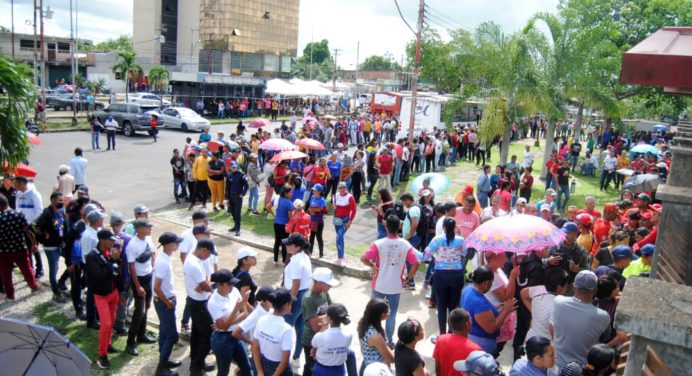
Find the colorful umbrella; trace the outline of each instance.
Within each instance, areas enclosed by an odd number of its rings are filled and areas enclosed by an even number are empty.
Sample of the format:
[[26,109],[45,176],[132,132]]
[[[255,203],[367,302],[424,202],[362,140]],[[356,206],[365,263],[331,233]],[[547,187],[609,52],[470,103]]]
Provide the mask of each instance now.
[[309,156],[307,154],[297,151],[283,151],[273,156],[270,160],[270,162],[275,163],[277,163],[284,160],[291,160],[304,158]]
[[28,142],[34,145],[40,145],[42,144],[42,140],[35,134],[30,132],[26,132],[26,134]]
[[549,222],[537,216],[521,214],[507,215],[489,220],[474,230],[464,241],[464,248],[474,248],[479,251],[524,253],[530,251],[539,250],[547,247],[559,245],[565,238],[564,232]]
[[274,151],[278,151],[295,150],[295,145],[288,141],[284,139],[278,138],[273,138],[265,141],[259,145],[259,149]]
[[652,127],[654,130],[661,131],[667,131],[668,129],[668,127],[666,125],[662,124],[657,124]]
[[632,153],[639,153],[644,154],[649,153],[658,155],[662,152],[654,146],[647,144],[638,144],[629,151]]
[[415,178],[412,182],[409,189],[414,195],[417,195],[419,190],[423,187],[423,180],[429,179],[430,183],[429,187],[433,190],[434,194],[438,195],[444,192],[449,188],[450,182],[449,178],[442,174],[438,173],[425,173]]
[[223,144],[217,141],[210,141],[207,145],[208,149],[212,152],[215,153],[220,150],[223,150]]
[[[18,163],[14,169],[9,172],[12,172],[14,175],[19,176],[23,176],[28,178],[32,178],[36,176],[37,175],[37,171],[31,167],[23,163]],[[6,161],[4,164],[4,170],[8,172],[8,164]]]
[[314,150],[326,150],[325,146],[317,140],[309,138],[304,138],[297,141],[296,144],[297,145],[305,149]]
[[249,123],[249,127],[254,128],[260,128],[269,126],[272,123],[268,120],[263,118],[258,118],[251,120]]

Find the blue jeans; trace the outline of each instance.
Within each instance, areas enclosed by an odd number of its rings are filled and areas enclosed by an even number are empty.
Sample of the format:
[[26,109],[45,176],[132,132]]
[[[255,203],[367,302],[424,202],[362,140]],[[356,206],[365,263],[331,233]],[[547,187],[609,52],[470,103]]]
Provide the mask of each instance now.
[[179,200],[180,198],[184,198],[188,196],[187,189],[187,184],[185,180],[184,176],[181,178],[174,177],[174,196],[176,200]]
[[184,305],[183,315],[181,319],[181,324],[185,325],[189,325],[190,321],[190,312],[189,307],[186,299],[185,307]]
[[[290,314],[283,316],[286,323],[293,326],[296,334],[296,338],[295,349],[293,355],[293,359],[299,359],[301,354],[302,347],[301,345],[301,341],[305,325],[302,313],[302,300],[305,294],[309,290],[305,289],[299,291],[295,301],[292,306],[292,310]],[[310,356],[307,353],[306,356]]]
[[396,157],[395,162],[395,170],[393,178],[393,185],[397,185],[400,181],[400,178],[402,166],[402,160]]
[[378,240],[386,237],[387,235],[386,227],[381,223],[379,221],[377,224],[377,238]]
[[62,250],[61,246],[54,249],[45,249],[45,253],[48,261],[49,274],[49,278],[51,289],[54,294],[60,294],[59,290],[57,286],[57,275],[59,267],[59,262]]
[[451,147],[450,150],[450,163],[455,163],[456,161],[457,150],[455,147]]
[[253,212],[257,212],[257,208],[259,197],[259,188],[256,184],[255,186],[249,189],[248,208],[250,208]]
[[96,131],[92,131],[91,135],[92,141],[92,149],[99,149],[99,140],[100,132]]
[[[408,240],[411,245],[414,249],[418,250],[421,244],[421,237],[418,233]],[[409,273],[411,268],[411,265],[407,260],[405,264],[406,268],[406,272]],[[416,281],[412,280],[407,284],[410,286],[415,286],[415,282]]]
[[575,168],[576,168],[578,163],[578,158],[580,157],[573,155],[571,155],[570,158],[571,163],[570,164],[570,168],[573,172]]
[[[562,185],[558,186],[557,199],[557,210],[563,213],[567,205],[567,203],[570,197],[569,186],[569,184],[565,185]],[[561,199],[564,195],[564,200],[561,201]]]
[[345,234],[347,230],[345,226],[348,223],[349,217],[337,217],[343,219],[343,224],[340,226],[335,226],[336,236],[337,234],[336,242],[338,258],[340,259],[344,257],[345,248],[344,241]]
[[460,270],[434,270],[432,288],[435,293],[437,308],[437,316],[440,335],[447,333],[447,314],[459,306],[462,291],[464,283],[464,269]]
[[400,294],[383,294],[373,290],[370,298],[379,298],[387,300],[390,309],[390,313],[386,320],[385,329],[386,334],[388,343],[393,343],[393,336],[395,328],[396,321],[396,317],[398,309],[400,298]]
[[159,344],[160,360],[165,361],[169,360],[173,347],[178,341],[178,333],[176,327],[175,309],[176,303],[175,297],[172,301],[173,305],[173,309],[169,309],[161,300],[155,299],[154,304],[155,310],[159,319],[159,336],[158,340]]
[[[273,375],[278,367],[280,362],[271,361],[265,357],[266,356],[261,355],[261,362],[263,369],[265,375]],[[284,372],[279,376],[293,376],[293,372],[289,363],[285,368]],[[301,341],[297,341],[298,343]]]
[[211,338],[211,347],[216,357],[217,367],[217,376],[226,376],[229,374],[231,362],[234,361],[238,367],[241,375],[252,375],[253,373],[244,344],[237,339],[233,337],[231,332],[227,332],[213,331]]
[[488,193],[486,192],[479,191],[477,195],[478,200],[481,207],[482,208],[486,208],[488,205]]

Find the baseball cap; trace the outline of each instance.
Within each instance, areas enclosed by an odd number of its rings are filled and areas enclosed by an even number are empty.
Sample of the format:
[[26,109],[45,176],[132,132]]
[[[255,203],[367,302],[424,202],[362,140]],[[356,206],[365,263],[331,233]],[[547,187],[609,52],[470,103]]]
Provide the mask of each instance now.
[[87,204],[84,208],[84,215],[88,217],[89,214],[93,211],[99,211],[99,207],[94,204]]
[[300,199],[296,199],[293,203],[294,209],[303,209],[304,207],[304,202]]
[[638,256],[635,255],[630,247],[625,245],[617,245],[612,251],[612,256],[615,261],[627,258],[634,260],[638,259]]
[[149,212],[149,209],[145,206],[141,204],[138,204],[134,209],[135,216],[136,215],[147,213]]
[[77,193],[81,193],[88,194],[89,192],[89,188],[87,186],[83,185],[77,189],[76,192]]
[[557,196],[557,194],[555,190],[551,188],[550,188],[545,191],[545,193],[546,195]]
[[472,186],[468,184],[465,187],[464,185],[463,191],[466,195],[470,195],[473,194],[474,190],[473,186]]
[[349,314],[346,308],[343,304],[338,303],[334,303],[329,305],[326,312],[327,316],[333,321],[339,322],[348,325],[350,322]]
[[598,278],[594,272],[587,270],[583,270],[576,274],[573,285],[575,289],[583,290],[587,291],[591,291],[595,290],[596,286],[597,286]]
[[114,242],[115,242],[119,239],[109,230],[104,229],[97,232],[97,239],[100,240],[110,240]]
[[323,190],[323,185],[318,183],[319,184],[315,184],[312,188],[312,190],[322,192]]
[[137,229],[141,227],[153,227],[153,226],[148,220],[144,219],[138,219],[133,222],[133,225],[136,230]]
[[89,223],[92,223],[104,218],[105,218],[105,215],[99,211],[97,210],[93,210],[87,215],[87,219]]
[[239,260],[248,257],[255,257],[255,259],[258,255],[258,252],[255,250],[249,247],[245,246],[240,248],[237,253],[237,259]]
[[545,211],[550,212],[551,210],[550,205],[543,205],[542,204],[540,212],[541,211]]
[[651,244],[647,244],[640,248],[640,252],[642,256],[651,256],[653,255],[655,250],[655,246]]
[[58,169],[59,173],[65,173],[69,171],[70,171],[70,167],[66,165],[60,165]]
[[313,272],[313,281],[325,283],[331,286],[331,287],[335,287],[339,285],[340,281],[336,280],[333,275],[332,271],[328,268],[324,267],[317,267]]
[[651,202],[651,198],[648,194],[644,193],[642,193],[638,196],[636,197],[639,199],[644,200],[648,202]]
[[566,234],[574,233],[579,231],[578,227],[574,222],[568,221],[569,222],[565,222],[562,227],[562,231]]
[[216,251],[214,243],[211,240],[207,239],[202,239],[200,240],[199,240],[196,247],[197,249],[202,248],[204,248],[210,250],[211,254],[216,255],[218,255],[217,251]]
[[298,246],[301,248],[303,248],[308,245],[308,243],[302,235],[297,233],[292,233],[289,237],[282,240],[283,245],[293,245]]
[[159,236],[158,241],[162,247],[169,244],[174,243],[180,244],[183,240],[184,239],[177,236],[177,235],[171,232],[165,232]]
[[646,213],[642,213],[640,217],[641,219],[645,219],[650,220],[652,218],[652,214],[649,212],[644,212]]
[[378,362],[374,362],[376,363],[372,363],[366,367],[363,373],[363,376],[391,376],[392,374],[389,368],[385,364]]
[[344,144],[342,143],[338,143],[337,147],[344,147]]
[[230,161],[229,168],[238,168],[238,166],[237,162],[233,161],[231,163]]
[[592,220],[591,216],[587,214],[588,215],[584,215],[579,218],[580,221],[583,226],[588,226],[592,224]]
[[116,226],[121,224],[125,222],[124,221],[122,214],[118,212],[111,212],[110,217],[110,224],[112,225],[116,225]]
[[347,185],[345,181],[340,181],[342,182],[339,182],[337,186],[339,188],[344,187],[348,186]]
[[15,181],[24,183],[28,183],[28,178],[24,176],[19,175],[15,177]]
[[483,351],[473,351],[467,358],[466,360],[459,360],[454,363],[454,369],[461,372],[466,372],[470,375],[477,376],[490,376],[495,375],[499,366],[493,356]]
[[522,204],[524,205],[527,204],[527,200],[523,197],[519,197],[521,198],[518,198],[516,203],[517,205]]
[[660,204],[652,204],[654,205],[650,205],[650,208],[655,211],[659,213],[663,212],[662,211],[662,205]]
[[275,289],[270,286],[261,286],[257,291],[255,295],[256,300],[258,301],[262,301],[269,300],[271,294],[274,290]]
[[216,272],[212,273],[210,281],[216,283],[229,283],[232,285],[237,285],[240,281],[239,279],[234,277],[231,271],[227,269],[221,269]]
[[210,234],[211,232],[209,228],[205,225],[201,224],[199,225],[195,225],[192,230],[193,235],[204,234]]

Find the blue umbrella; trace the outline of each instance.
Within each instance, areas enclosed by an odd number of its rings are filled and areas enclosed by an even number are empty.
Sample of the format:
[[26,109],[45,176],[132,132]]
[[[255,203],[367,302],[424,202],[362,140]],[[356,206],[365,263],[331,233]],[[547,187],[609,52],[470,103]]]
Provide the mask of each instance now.
[[425,180],[429,180],[429,187],[433,190],[434,194],[438,195],[444,192],[448,189],[450,184],[450,180],[444,175],[440,173],[424,173],[413,180],[410,186],[409,190],[415,195],[417,195],[419,190],[423,187],[423,183]]
[[668,129],[668,127],[666,125],[662,124],[657,124],[653,126],[653,129],[659,131],[667,131]]
[[651,145],[647,144],[639,144],[634,147],[629,151],[632,153],[638,153],[645,154],[649,153],[657,155],[661,153],[657,148]]

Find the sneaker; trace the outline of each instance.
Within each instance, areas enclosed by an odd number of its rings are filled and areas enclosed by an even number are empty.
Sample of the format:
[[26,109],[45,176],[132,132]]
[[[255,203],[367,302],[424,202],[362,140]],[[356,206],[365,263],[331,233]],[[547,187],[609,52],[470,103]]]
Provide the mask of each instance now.
[[431,299],[432,293],[431,291],[428,291],[425,296],[425,299],[429,299],[427,300]]
[[412,291],[415,290],[415,284],[406,284],[404,287],[405,291],[406,290]]
[[257,211],[253,211],[252,214],[254,216],[262,216],[260,215],[262,214]]
[[58,293],[59,294],[54,294],[52,300],[57,303],[64,303],[66,302],[66,298],[62,295]]
[[100,357],[97,361],[97,364],[99,368],[106,369],[110,368],[110,363],[107,356],[102,356],[104,357]]

